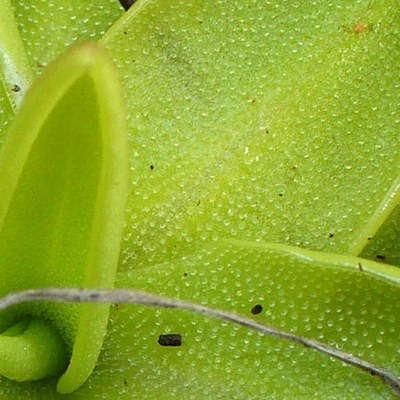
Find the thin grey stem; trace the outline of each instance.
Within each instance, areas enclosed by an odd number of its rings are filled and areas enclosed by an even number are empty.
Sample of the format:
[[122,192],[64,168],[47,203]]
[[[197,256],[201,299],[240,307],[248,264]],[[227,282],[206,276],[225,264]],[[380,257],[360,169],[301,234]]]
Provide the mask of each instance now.
[[212,308],[205,306],[184,301],[160,296],[134,289],[88,289],[66,288],[45,288],[43,289],[32,289],[11,293],[0,299],[0,312],[14,305],[30,301],[77,302],[124,304],[136,304],[166,308],[175,308],[182,309],[229,321],[241,325],[268,335],[298,343],[321,352],[327,354],[348,364],[354,366],[382,379],[400,399],[400,380],[393,373],[359,358],[318,341],[293,334],[289,332],[272,327],[251,319],[229,312]]

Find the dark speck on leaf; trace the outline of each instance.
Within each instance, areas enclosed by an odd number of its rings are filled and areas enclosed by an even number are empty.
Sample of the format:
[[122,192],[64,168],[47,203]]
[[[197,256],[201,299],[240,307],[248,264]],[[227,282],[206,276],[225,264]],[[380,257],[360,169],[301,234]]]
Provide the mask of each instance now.
[[133,4],[137,1],[135,0],[119,0],[120,4],[122,5],[125,10],[125,11],[129,10],[129,9],[132,5]]
[[183,273],[183,277],[187,277],[189,275],[186,273],[187,272]]
[[385,260],[386,258],[386,256],[382,255],[378,255],[380,254],[376,255],[376,259],[381,260]]
[[201,202],[201,200],[198,200],[196,204],[196,206],[199,206]]
[[180,334],[162,334],[164,335],[159,335],[158,343],[162,346],[180,346],[182,343],[182,338]]
[[127,31],[123,31],[123,34],[126,35],[127,33]]
[[279,193],[279,197],[283,197],[283,193]]
[[12,91],[17,92],[18,92],[22,89],[21,88],[19,85],[15,84],[14,84],[12,88]]
[[150,165],[150,169],[153,170],[154,170],[154,165]]
[[261,313],[263,309],[262,305],[258,304],[257,304],[251,309],[251,313],[254,315],[260,314]]
[[126,387],[128,384],[127,380],[125,379],[124,378],[124,382],[123,382]]
[[334,233],[329,233],[328,237],[331,238],[333,238],[334,237]]
[[92,300],[96,300],[100,298],[100,297],[99,293],[91,293],[90,295],[90,299]]

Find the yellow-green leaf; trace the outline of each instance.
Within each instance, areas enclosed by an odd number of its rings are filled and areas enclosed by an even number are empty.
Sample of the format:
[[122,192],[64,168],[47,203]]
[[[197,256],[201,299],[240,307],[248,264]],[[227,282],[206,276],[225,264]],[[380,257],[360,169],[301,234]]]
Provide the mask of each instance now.
[[7,126],[14,116],[17,107],[21,102],[26,91],[31,82],[32,74],[30,67],[14,16],[10,1],[8,0],[2,0],[0,3],[0,150],[5,137]]
[[369,242],[363,249],[361,256],[385,263],[400,266],[400,205],[398,205],[392,212],[385,222],[374,237],[370,238]]
[[[364,259],[310,251],[282,245],[233,241],[226,241],[207,246],[178,260],[172,265],[167,263],[120,276],[117,285],[124,288],[131,287],[163,295],[204,304],[244,316],[301,337],[317,340],[356,357],[386,370],[399,379],[399,321],[400,269]],[[313,349],[275,337],[266,336],[243,327],[177,309],[157,309],[116,303],[111,314],[110,330],[97,366],[86,384],[65,399],[162,399],[191,398],[196,400],[219,399],[263,399],[267,398],[298,399],[394,399],[395,395],[388,383],[360,369],[337,360]],[[49,391],[48,382],[36,382],[29,386],[31,398],[59,398],[56,393]],[[179,346],[160,346],[159,336],[180,333],[182,340]],[[13,394],[15,399],[23,398],[24,387],[14,384],[3,386],[4,395]]]
[[10,102],[15,109],[20,104],[32,80],[32,72],[18,28],[14,15],[13,9],[10,0],[2,0],[0,3],[0,84],[6,92]]
[[27,320],[21,321],[2,333],[0,337],[0,354],[1,358],[0,369],[0,374],[12,380],[20,382],[36,380],[62,373],[68,362],[65,346],[59,335],[49,323],[42,320],[35,319],[31,321]]
[[[105,51],[95,44],[87,43],[73,48],[59,60],[52,64],[41,78],[35,82],[7,135],[7,140],[0,155],[0,178],[1,186],[0,209],[0,294],[24,288],[50,286],[113,287],[121,240],[127,191],[127,139],[124,116],[119,87],[113,68]],[[96,362],[106,330],[109,312],[108,306],[32,305],[0,316],[0,324],[4,329],[13,320],[33,316],[50,321],[62,337],[71,356],[68,368],[58,383],[58,391],[69,392],[79,387],[89,376]]]
[[199,240],[230,238],[286,243],[312,249],[344,253],[364,232],[365,227],[379,212],[386,195],[400,175],[398,110],[399,106],[399,17],[400,9],[396,0],[380,2],[338,0],[333,3],[320,0],[311,2],[285,1],[222,0],[217,2],[166,0],[149,0],[136,2],[128,12],[103,38],[103,43],[112,51],[128,94],[129,124],[134,136],[132,196],[122,268],[151,265],[184,252],[185,247]]
[[[400,271],[395,268],[359,258],[313,252],[287,246],[238,242],[215,243],[171,263],[167,263],[127,274],[120,274],[117,285],[121,287],[132,287],[171,297],[187,300],[238,313],[299,335],[319,340],[388,369],[400,377],[400,323],[399,319]],[[356,399],[394,399],[392,391],[377,378],[313,350],[275,338],[266,337],[242,327],[177,310],[156,310],[138,306],[120,305],[114,307],[111,315],[110,332],[98,365],[89,381],[72,399],[84,398],[99,399],[103,393],[100,388],[107,388],[108,398],[133,399],[158,399],[171,400],[175,398],[203,400],[210,399]],[[178,347],[163,347],[157,343],[160,334],[178,333],[182,335],[182,345]],[[262,305],[260,314],[253,314],[255,305]]]
[[66,2],[62,0],[31,0],[24,2],[17,0],[6,0],[12,2],[13,7],[19,31],[26,48],[28,58],[32,65],[32,69],[39,74],[47,64],[64,52],[65,48],[79,41],[86,40],[98,40],[124,12],[117,0],[70,0]]

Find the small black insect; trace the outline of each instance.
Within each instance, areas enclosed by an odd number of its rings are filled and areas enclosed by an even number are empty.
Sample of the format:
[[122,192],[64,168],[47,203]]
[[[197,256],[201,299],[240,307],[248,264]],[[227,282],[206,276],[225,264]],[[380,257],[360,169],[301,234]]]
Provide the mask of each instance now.
[[122,5],[125,10],[125,11],[129,10],[130,6],[136,2],[136,0],[119,0],[120,4]]
[[162,334],[164,335],[159,335],[158,343],[162,346],[180,346],[182,343],[182,338],[180,334]]
[[18,92],[22,89],[21,88],[19,85],[15,84],[12,86],[12,91],[17,92]]

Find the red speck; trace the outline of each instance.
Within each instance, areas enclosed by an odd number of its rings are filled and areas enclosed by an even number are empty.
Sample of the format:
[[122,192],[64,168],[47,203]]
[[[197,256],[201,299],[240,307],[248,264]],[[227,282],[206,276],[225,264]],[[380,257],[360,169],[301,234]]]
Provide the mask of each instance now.
[[356,33],[360,33],[364,32],[365,28],[365,25],[362,23],[357,23],[354,27],[354,29]]

